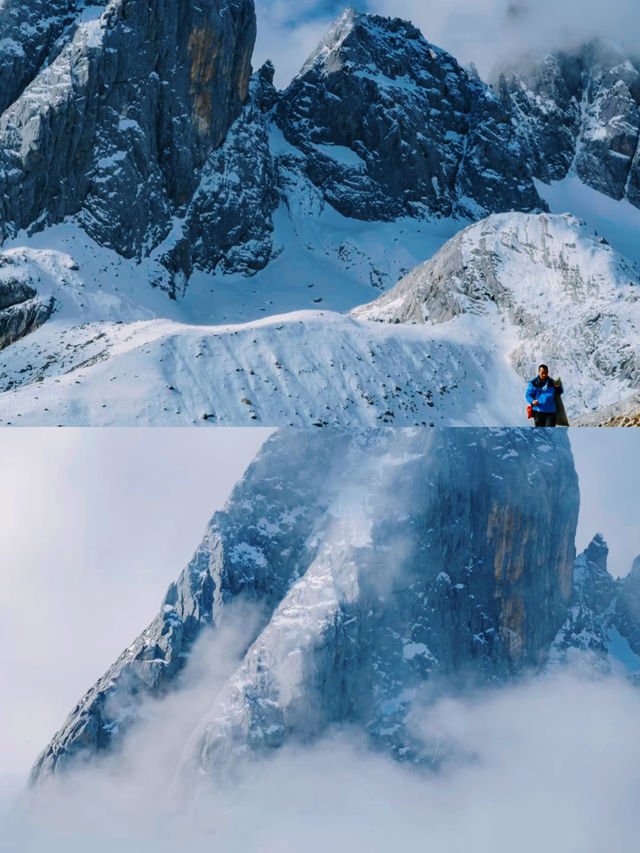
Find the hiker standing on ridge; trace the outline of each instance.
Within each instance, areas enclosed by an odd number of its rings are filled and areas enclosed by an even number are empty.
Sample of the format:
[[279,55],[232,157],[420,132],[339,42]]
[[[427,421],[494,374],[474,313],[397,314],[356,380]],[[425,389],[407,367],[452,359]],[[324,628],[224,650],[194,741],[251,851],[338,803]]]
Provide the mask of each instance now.
[[550,378],[547,365],[541,364],[538,369],[538,375],[529,383],[526,393],[526,398],[529,404],[529,416],[534,418],[535,427],[555,427],[557,422],[557,416],[559,408],[564,408],[559,397],[563,392],[562,383]]

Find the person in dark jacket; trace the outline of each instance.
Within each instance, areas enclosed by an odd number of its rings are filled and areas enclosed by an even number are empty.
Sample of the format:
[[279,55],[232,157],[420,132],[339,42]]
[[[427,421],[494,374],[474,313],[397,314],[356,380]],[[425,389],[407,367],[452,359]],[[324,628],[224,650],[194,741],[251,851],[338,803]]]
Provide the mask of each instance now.
[[536,427],[555,427],[557,409],[556,394],[562,394],[563,389],[560,383],[556,383],[549,375],[547,364],[540,364],[538,370],[538,375],[529,383],[526,393],[526,399],[532,407],[532,415]]

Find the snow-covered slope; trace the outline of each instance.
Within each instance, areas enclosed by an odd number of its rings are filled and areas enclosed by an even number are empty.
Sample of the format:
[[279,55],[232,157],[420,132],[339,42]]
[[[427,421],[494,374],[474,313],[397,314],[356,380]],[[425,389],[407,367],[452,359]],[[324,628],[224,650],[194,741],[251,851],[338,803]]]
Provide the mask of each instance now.
[[[586,188],[573,174],[550,186],[534,181],[530,151],[546,124],[557,126],[564,152],[556,169],[536,172],[546,180],[564,175],[575,147],[576,96],[559,59],[550,85],[544,68],[532,102],[522,74],[505,87],[502,98],[406,22],[349,12],[342,16],[285,92],[276,92],[270,64],[247,78],[254,13],[249,2],[185,3],[185,21],[170,23],[173,0],[133,4],[125,26],[119,0],[97,5],[55,3],[45,28],[20,27],[23,6],[31,23],[42,11],[41,3],[12,0],[0,9],[0,79],[8,81],[0,131],[7,138],[0,165],[0,218],[7,236],[0,257],[0,347],[0,414],[2,424],[243,424],[523,424],[522,386],[542,360],[564,379],[572,420],[620,404],[629,416],[638,387],[636,271],[594,248],[587,230],[569,218],[549,235],[525,215],[483,222],[463,236],[477,283],[498,263],[498,293],[485,281],[488,296],[438,326],[373,328],[369,308],[348,319],[341,314],[374,299],[440,250],[472,220],[488,212],[549,206],[557,213],[576,212],[626,258],[640,262],[634,200],[613,201],[613,187]],[[602,108],[610,88],[617,106],[636,96],[633,69],[626,69],[624,98],[612,83],[616,65],[608,54],[587,54],[599,67],[597,103],[610,160],[616,152],[615,120],[606,124]],[[211,26],[218,17],[229,60],[210,68]],[[92,108],[71,136],[61,130],[86,95]],[[177,115],[190,126],[162,135],[162,152],[152,131]],[[170,55],[189,65],[197,81],[172,76]],[[448,304],[459,303],[455,281],[442,278],[441,297]],[[146,73],[157,48],[167,60],[155,77]],[[33,55],[11,49],[8,41],[26,38]],[[433,263],[459,257],[455,241]],[[576,282],[561,271],[564,263],[577,267]],[[104,90],[105,104],[85,94]]]
[[[113,286],[115,266],[98,286],[88,287],[69,255],[11,250],[12,267],[30,281],[38,280],[41,299],[54,298],[61,308],[42,328],[5,350],[1,377],[0,422],[15,424],[89,424],[346,425],[516,425],[525,423],[523,389],[542,360],[566,383],[565,405],[571,417],[580,417],[637,393],[640,383],[640,279],[637,268],[571,216],[504,214],[493,216],[461,232],[433,257],[375,302],[354,310],[351,317],[323,310],[292,312],[239,324],[195,325],[182,304],[175,303],[174,319],[157,319],[157,301],[164,298],[159,290],[149,292],[146,305],[135,304],[136,283],[125,266],[121,285]],[[108,322],[93,319],[108,315]]]
[[617,254],[607,243],[570,215],[497,214],[463,231],[430,260],[403,279],[396,287],[373,303],[351,312],[358,318],[397,323],[416,322],[433,326],[461,324],[481,318],[490,340],[502,337],[504,350],[520,377],[535,376],[538,362],[548,362],[552,375],[564,379],[568,411],[575,414],[606,405],[637,391],[640,384],[640,267]]
[[[423,328],[381,326],[326,312],[291,313],[235,326],[188,326],[161,319],[127,324],[93,323],[68,330],[52,321],[41,334],[36,349],[25,339],[9,349],[3,377],[12,376],[0,398],[0,423],[18,425],[179,425],[183,424],[240,425],[352,426],[391,423],[398,425],[491,425],[521,421],[521,381],[504,363],[503,353],[496,344],[476,344],[470,328],[440,329],[425,336]],[[488,376],[493,377],[489,395]]]
[[[259,615],[227,681],[211,694],[209,708],[188,749],[188,759],[209,773],[235,754],[259,754],[294,738],[315,739],[334,723],[351,723],[397,759],[423,758],[419,738],[412,733],[408,713],[418,690],[437,676],[442,690],[453,689],[459,677],[467,684],[505,681],[530,667],[538,668],[564,619],[570,595],[579,494],[567,433],[541,430],[306,430],[283,430],[268,441],[223,510],[214,516],[190,564],[168,591],[157,617],[78,704],[38,761],[33,775],[39,778],[61,769],[76,757],[89,757],[117,745],[140,716],[144,702],[177,686],[194,641],[206,628],[225,626],[237,601],[255,604]],[[539,478],[550,484],[548,489],[531,488]]]

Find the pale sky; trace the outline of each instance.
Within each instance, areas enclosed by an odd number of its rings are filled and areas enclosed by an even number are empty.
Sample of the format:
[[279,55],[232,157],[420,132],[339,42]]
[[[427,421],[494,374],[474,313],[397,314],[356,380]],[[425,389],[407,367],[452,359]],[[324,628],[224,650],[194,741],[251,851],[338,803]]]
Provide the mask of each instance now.
[[156,614],[166,589],[190,559],[212,514],[223,504],[270,430],[262,429],[55,429],[1,428],[0,433],[0,552],[2,579],[0,585],[0,678],[5,699],[0,705],[1,748],[0,773],[24,773],[79,698]]
[[349,5],[361,11],[408,19],[418,26],[427,40],[449,51],[464,65],[474,61],[482,76],[488,76],[496,64],[531,50],[538,51],[575,44],[598,35],[629,44],[636,50],[640,41],[640,8],[636,0],[561,0],[409,0],[363,0],[353,3],[324,0],[256,0],[258,34],[253,63],[256,69],[269,57],[276,65],[276,83],[282,87],[297,73],[332,21]]
[[[3,557],[0,590],[0,680],[5,700],[0,706],[0,729],[3,733],[0,774],[22,777],[78,698],[104,671],[156,613],[167,586],[189,560],[212,513],[223,505],[234,483],[241,475],[270,431],[255,429],[18,429],[0,428],[0,553]],[[640,479],[640,430],[573,429],[570,434],[582,491],[577,547],[582,550],[595,532],[602,532],[610,546],[610,568],[614,574],[625,574],[640,548],[638,483]]]

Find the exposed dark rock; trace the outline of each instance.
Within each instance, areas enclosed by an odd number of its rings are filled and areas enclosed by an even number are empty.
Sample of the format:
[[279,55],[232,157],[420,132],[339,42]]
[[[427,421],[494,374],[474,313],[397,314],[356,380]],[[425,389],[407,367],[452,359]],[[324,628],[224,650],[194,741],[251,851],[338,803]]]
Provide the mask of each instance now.
[[575,50],[557,52],[541,59],[525,62],[501,75],[497,87],[505,108],[513,112],[521,143],[526,152],[534,175],[545,181],[561,179],[572,169],[587,185],[616,199],[626,198],[636,206],[640,206],[640,177],[638,147],[640,134],[640,60],[600,41],[592,42]]
[[347,216],[370,220],[429,213],[478,217],[492,211],[544,209],[544,204],[535,191],[508,113],[487,86],[460,67],[453,57],[428,43],[410,22],[360,14],[350,9],[341,16],[279,100],[276,117],[287,140],[305,152],[305,171],[330,204]]
[[266,114],[278,97],[273,85],[273,66],[265,66],[252,78],[249,101],[231,128],[223,145],[210,155],[200,175],[200,182],[189,207],[187,225],[193,263],[203,269],[211,271],[217,267],[227,273],[237,272],[250,275],[263,268],[274,254],[272,214],[279,200],[275,162],[269,147],[269,124]]
[[0,281],[0,350],[18,340],[41,325],[51,316],[54,306],[54,299],[42,300],[38,297],[37,290],[21,280],[8,278]]
[[615,604],[615,622],[616,626],[633,651],[640,656],[640,556],[634,560],[631,571],[621,582],[620,591]]
[[189,201],[196,187],[197,173],[211,151],[221,144],[247,95],[255,27],[253,0],[204,0],[198,4],[173,0],[114,0],[104,7],[90,6],[82,10],[43,59],[27,89],[0,116],[0,224],[5,235],[32,224],[53,222],[75,212],[94,239],[128,256],[144,254],[168,234],[172,214]]
[[[292,737],[315,737],[334,721],[360,724],[376,742],[399,757],[419,759],[420,750],[401,751],[412,739],[404,725],[410,694],[433,678],[484,683],[540,667],[563,620],[572,591],[573,542],[578,510],[577,480],[566,433],[528,430],[389,430],[357,431],[283,431],[269,440],[222,512],[216,513],[191,563],[168,592],[159,615],[80,702],[35,765],[33,779],[47,776],[81,755],[88,758],[117,744],[137,715],[141,702],[174,686],[192,644],[204,626],[219,625],[226,617],[227,605],[240,597],[260,603],[262,615],[249,649],[219,696],[212,696],[212,714],[195,750],[207,771],[239,744],[259,752]],[[531,489],[529,476],[533,467],[550,489]]]

